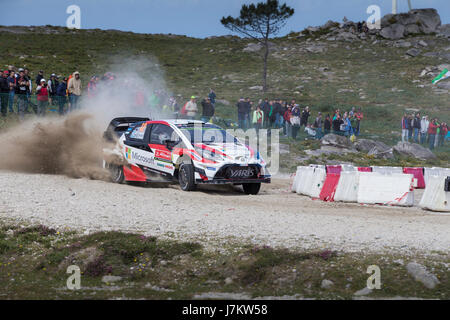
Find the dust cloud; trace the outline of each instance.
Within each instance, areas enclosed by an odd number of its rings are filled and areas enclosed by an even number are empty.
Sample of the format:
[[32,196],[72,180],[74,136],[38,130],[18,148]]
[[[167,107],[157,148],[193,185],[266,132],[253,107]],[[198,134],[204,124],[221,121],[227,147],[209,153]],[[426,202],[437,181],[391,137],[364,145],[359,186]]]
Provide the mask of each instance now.
[[[164,92],[165,96],[169,95],[165,82],[163,73],[154,59],[138,59],[126,61],[116,58],[109,69],[115,80],[105,80],[99,82],[93,94],[85,94],[81,100],[80,109],[63,117],[51,116],[44,118],[32,117],[0,134],[0,149],[3,153],[0,157],[0,170],[5,170],[29,173],[64,175],[70,177],[109,180],[110,176],[108,171],[102,168],[103,154],[103,148],[108,147],[103,140],[103,133],[112,119],[116,117],[131,116],[148,117],[154,119],[162,117],[160,109],[148,102],[156,92]],[[82,87],[88,87],[85,80]],[[137,101],[137,92],[141,98]]]

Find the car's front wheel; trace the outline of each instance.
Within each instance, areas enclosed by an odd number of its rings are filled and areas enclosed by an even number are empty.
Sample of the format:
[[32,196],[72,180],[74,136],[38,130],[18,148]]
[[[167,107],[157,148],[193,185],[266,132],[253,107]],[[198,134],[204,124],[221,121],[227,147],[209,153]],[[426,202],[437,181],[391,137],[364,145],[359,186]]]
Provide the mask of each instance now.
[[194,173],[194,168],[192,164],[184,163],[180,165],[180,167],[178,175],[178,178],[180,186],[183,191],[192,191],[196,190],[196,187]]
[[121,184],[124,182],[124,177],[123,166],[121,165],[109,165],[109,169],[111,177],[111,180],[116,183]]
[[261,183],[244,183],[243,186],[244,193],[248,195],[257,195],[259,192],[261,187]]

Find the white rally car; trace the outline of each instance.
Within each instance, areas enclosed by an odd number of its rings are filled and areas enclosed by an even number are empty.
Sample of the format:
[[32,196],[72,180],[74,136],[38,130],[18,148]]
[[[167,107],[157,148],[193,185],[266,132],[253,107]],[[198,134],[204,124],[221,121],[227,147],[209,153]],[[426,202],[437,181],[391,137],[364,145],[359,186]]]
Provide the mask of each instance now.
[[152,121],[146,118],[117,118],[112,120],[104,136],[107,140],[115,141],[114,136],[118,137],[114,150],[105,150],[104,167],[110,170],[113,181],[120,183],[125,181],[134,182],[148,182],[165,180],[170,181],[177,180],[184,191],[190,191],[195,190],[198,184],[227,184],[242,185],[245,194],[258,194],[262,183],[270,183],[270,177],[263,159],[257,153],[221,128],[213,124],[192,120],[174,120]]

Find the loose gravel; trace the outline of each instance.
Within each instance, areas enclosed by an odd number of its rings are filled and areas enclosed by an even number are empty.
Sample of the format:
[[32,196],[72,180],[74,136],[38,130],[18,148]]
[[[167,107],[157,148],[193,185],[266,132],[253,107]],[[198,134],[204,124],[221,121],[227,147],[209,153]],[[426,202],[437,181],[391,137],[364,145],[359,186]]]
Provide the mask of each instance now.
[[103,230],[117,230],[184,240],[194,240],[216,249],[222,244],[235,242],[294,248],[314,249],[323,248],[351,252],[413,252],[430,253],[437,252],[448,254],[450,246],[450,215],[432,213],[416,208],[407,208],[364,206],[357,204],[325,203],[289,192],[289,179],[275,179],[271,185],[264,185],[259,196],[247,196],[232,187],[202,187],[198,192],[183,192],[175,185],[160,184],[147,187],[115,184],[106,182],[49,175],[25,174],[0,171],[0,220],[12,219],[26,223],[38,223],[61,229],[68,228],[87,233]]

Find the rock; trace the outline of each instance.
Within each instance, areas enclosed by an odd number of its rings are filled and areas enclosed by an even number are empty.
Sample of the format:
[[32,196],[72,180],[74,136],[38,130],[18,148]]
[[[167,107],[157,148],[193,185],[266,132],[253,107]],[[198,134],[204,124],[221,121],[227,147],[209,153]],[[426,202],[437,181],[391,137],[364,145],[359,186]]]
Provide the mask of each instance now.
[[418,43],[419,45],[423,47],[427,47],[428,45],[428,43],[423,40],[420,40]]
[[257,90],[262,91],[263,90],[263,86],[253,86],[248,89],[253,90]]
[[441,81],[439,82],[438,82],[436,86],[441,89],[450,90],[450,82],[448,81]]
[[412,46],[411,42],[403,41],[401,40],[394,43],[395,48],[396,47],[403,47],[405,48],[410,47]]
[[321,142],[323,146],[331,146],[340,148],[351,149],[353,148],[352,145],[351,141],[346,137],[334,134],[327,134],[322,138]]
[[437,31],[438,27],[441,26],[441,20],[439,15],[436,9],[430,9],[416,9],[412,10],[408,13],[416,17],[417,21],[416,22],[419,26],[420,31],[426,34],[429,34]]
[[410,24],[405,27],[405,35],[411,35],[418,34],[420,33],[420,29],[418,25],[416,24]]
[[227,277],[225,280],[225,284],[227,284],[228,285],[233,283],[233,281],[231,277]]
[[102,282],[107,283],[112,283],[117,282],[122,280],[122,277],[118,276],[103,276],[102,278]]
[[336,39],[339,40],[351,41],[356,40],[359,38],[354,34],[350,32],[342,32],[338,34]]
[[405,53],[408,55],[414,57],[418,56],[421,52],[421,50],[413,48],[411,49],[410,49]]
[[338,25],[338,23],[331,20],[327,21],[322,27],[321,25],[321,29],[330,29]]
[[386,39],[395,40],[403,38],[405,31],[405,27],[402,25],[398,23],[394,24],[384,28],[380,31],[380,35],[384,38]]
[[450,37],[450,24],[446,24],[441,26],[440,27],[439,32],[438,34],[445,37]]
[[369,294],[372,293],[372,290],[366,287],[354,293],[355,296],[364,296]]
[[327,289],[331,288],[334,284],[335,283],[329,280],[325,279],[323,280],[322,280],[321,284],[321,288],[326,289]]
[[315,53],[323,53],[327,50],[325,46],[313,45],[314,46],[310,46],[305,48],[308,52]]
[[407,270],[410,275],[417,281],[422,283],[423,285],[429,289],[433,289],[440,283],[436,276],[433,274],[427,271],[425,267],[423,265],[413,262],[407,264]]
[[372,155],[378,158],[386,159],[390,159],[394,158],[393,149],[387,145],[382,142],[368,139],[359,139],[355,141],[354,146],[358,151],[368,153],[368,155]]
[[260,51],[263,47],[260,43],[249,43],[243,50],[243,52],[256,52]]
[[417,158],[423,160],[429,160],[436,159],[436,157],[430,150],[425,148],[418,144],[406,142],[401,142],[401,141],[395,146],[394,146],[393,150],[401,155]]

